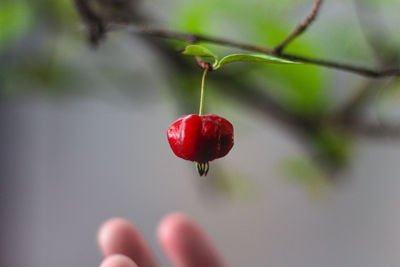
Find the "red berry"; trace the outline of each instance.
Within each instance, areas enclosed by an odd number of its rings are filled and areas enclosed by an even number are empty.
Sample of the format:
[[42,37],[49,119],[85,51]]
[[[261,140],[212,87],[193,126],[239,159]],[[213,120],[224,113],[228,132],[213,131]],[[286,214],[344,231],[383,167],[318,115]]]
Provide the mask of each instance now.
[[168,130],[167,135],[169,143],[175,155],[186,160],[194,161],[200,164],[199,174],[201,175],[208,172],[208,162],[226,155],[231,149],[233,145],[233,127],[231,123],[225,119],[214,114],[204,115],[200,115],[190,114],[182,117],[172,124]]

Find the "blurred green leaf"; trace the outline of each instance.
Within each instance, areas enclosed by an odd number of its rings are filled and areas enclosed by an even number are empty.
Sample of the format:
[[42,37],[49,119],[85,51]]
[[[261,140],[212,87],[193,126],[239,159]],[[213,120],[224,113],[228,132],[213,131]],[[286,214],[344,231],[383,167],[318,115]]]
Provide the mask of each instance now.
[[326,90],[329,85],[329,76],[325,75],[326,71],[317,67],[305,64],[300,65],[296,64],[283,65],[281,64],[259,64],[261,68],[257,66],[247,78],[249,83],[257,83],[268,91],[268,93],[272,96],[288,110],[295,113],[304,116],[319,116],[328,110],[332,102],[328,102]]
[[219,61],[213,69],[217,69],[221,67],[226,64],[236,62],[262,62],[280,64],[297,64],[299,63],[295,62],[268,55],[260,54],[234,54],[226,56]]
[[341,166],[345,165],[348,161],[350,156],[351,147],[351,143],[349,138],[339,132],[328,128],[324,128],[319,131],[314,137],[313,141],[316,149],[320,157],[328,162],[336,165],[337,166]]
[[0,74],[0,80],[4,81],[4,85],[0,92],[0,97],[9,97],[33,93],[45,93],[51,95],[63,95],[80,93],[84,90],[76,86],[72,86],[74,79],[73,77],[77,78],[77,73],[72,69],[60,62],[51,63],[44,58],[36,57],[32,57],[32,61],[27,60],[18,62],[19,63],[11,66]]
[[49,17],[50,17],[54,24],[56,24],[52,26],[62,26],[68,24],[76,23],[79,19],[78,14],[73,3],[73,1],[69,0],[56,0],[58,1],[50,0],[35,0],[40,1],[37,5],[38,9],[37,11],[40,15],[40,13],[45,13]]
[[1,27],[0,32],[0,51],[7,45],[17,39],[21,36],[27,31],[31,24],[32,20],[32,13],[27,3],[24,1],[14,0],[16,1],[0,1],[0,23]]

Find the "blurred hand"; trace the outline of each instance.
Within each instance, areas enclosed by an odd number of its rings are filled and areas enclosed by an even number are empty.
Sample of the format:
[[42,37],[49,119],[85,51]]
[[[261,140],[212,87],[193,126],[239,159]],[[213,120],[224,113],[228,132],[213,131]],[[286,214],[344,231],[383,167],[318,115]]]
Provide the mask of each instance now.
[[[158,229],[158,240],[174,266],[181,267],[220,267],[225,266],[219,257],[216,250],[200,227],[193,222],[188,216],[178,213],[167,215],[160,223]],[[156,267],[157,265],[155,258],[148,245],[136,227],[127,220],[119,218],[114,218],[104,223],[99,231],[98,238],[98,242],[101,250],[105,258],[99,267]]]

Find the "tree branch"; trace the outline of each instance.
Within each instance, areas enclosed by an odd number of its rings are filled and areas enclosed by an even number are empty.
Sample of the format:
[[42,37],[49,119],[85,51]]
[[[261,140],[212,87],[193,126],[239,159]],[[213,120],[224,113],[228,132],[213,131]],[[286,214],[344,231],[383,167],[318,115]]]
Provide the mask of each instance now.
[[82,20],[85,24],[89,33],[89,40],[92,45],[92,46],[96,46],[104,36],[105,34],[105,24],[103,20],[99,15],[94,12],[88,1],[84,0],[74,0],[75,5]]
[[370,68],[363,67],[356,65],[349,64],[328,60],[314,58],[301,56],[290,54],[281,54],[280,57],[291,60],[309,64],[322,66],[327,68],[331,68],[343,71],[349,72],[363,76],[371,78],[381,78],[393,76],[400,76],[400,69],[398,68],[385,69],[381,70],[377,70]]
[[[133,33],[151,36],[161,38],[179,40],[192,43],[201,41],[239,49],[249,51],[262,53],[272,55],[277,55],[274,50],[269,48],[235,41],[227,39],[202,35],[172,31],[168,30],[148,27],[131,26],[123,25],[116,25],[114,24],[107,27],[107,31],[117,31],[126,30]],[[283,53],[278,55],[279,57],[290,60],[324,67],[349,72],[371,78],[381,78],[393,76],[400,76],[400,69],[397,68],[378,70],[373,69],[350,64],[342,63],[334,61],[308,57]]]
[[308,27],[314,20],[316,17],[321,5],[323,1],[324,0],[316,0],[312,9],[306,19],[299,24],[298,25],[290,35],[278,45],[273,49],[274,53],[278,54],[282,54],[281,53],[286,46],[305,31]]
[[364,122],[357,122],[353,124],[348,124],[344,126],[346,129],[362,136],[374,138],[385,138],[400,139],[400,124],[397,125],[393,124],[376,124]]

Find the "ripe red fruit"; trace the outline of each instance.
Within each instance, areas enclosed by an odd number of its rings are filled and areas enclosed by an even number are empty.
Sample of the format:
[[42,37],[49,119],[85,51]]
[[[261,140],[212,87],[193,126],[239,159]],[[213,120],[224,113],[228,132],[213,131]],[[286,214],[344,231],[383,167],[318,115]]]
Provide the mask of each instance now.
[[213,114],[205,115],[198,115],[192,114],[181,117],[169,127],[167,134],[169,143],[175,155],[186,160],[194,161],[198,163],[198,170],[201,175],[207,175],[208,167],[208,162],[226,155],[231,149],[233,145],[233,127],[230,122],[223,118]]

